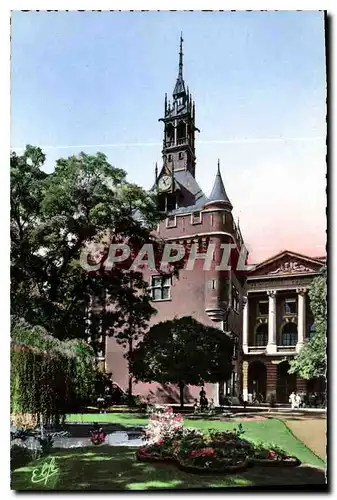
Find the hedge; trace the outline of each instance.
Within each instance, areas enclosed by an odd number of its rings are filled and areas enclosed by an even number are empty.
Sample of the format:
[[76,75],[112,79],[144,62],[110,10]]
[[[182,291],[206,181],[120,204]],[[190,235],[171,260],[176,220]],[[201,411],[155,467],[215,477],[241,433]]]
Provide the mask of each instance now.
[[30,325],[20,318],[19,320],[12,320],[11,337],[11,413],[18,414],[30,414],[38,417],[42,416],[44,421],[55,421],[75,408],[88,402],[93,394],[95,378],[94,354],[91,348],[82,340],[61,341],[51,336],[43,328]]

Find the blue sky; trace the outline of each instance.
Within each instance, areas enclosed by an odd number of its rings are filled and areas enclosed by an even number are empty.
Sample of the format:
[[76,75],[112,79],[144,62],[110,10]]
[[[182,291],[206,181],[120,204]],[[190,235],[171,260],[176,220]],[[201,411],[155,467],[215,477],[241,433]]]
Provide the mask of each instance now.
[[184,38],[184,78],[196,101],[197,125],[201,131],[197,138],[197,180],[207,194],[211,189],[219,156],[223,178],[246,242],[254,262],[285,248],[314,255],[325,254],[325,127],[325,55],[323,14],[319,12],[156,12],[133,13],[105,12],[15,12],[12,16],[11,79],[11,144],[15,149],[30,144],[44,146],[48,158],[46,169],[53,170],[56,158],[78,153],[103,151],[113,165],[126,170],[131,180],[149,189],[154,179],[154,164],[161,161],[162,124],[158,122],[163,112],[165,91],[171,96],[178,68],[178,50],[180,30]]

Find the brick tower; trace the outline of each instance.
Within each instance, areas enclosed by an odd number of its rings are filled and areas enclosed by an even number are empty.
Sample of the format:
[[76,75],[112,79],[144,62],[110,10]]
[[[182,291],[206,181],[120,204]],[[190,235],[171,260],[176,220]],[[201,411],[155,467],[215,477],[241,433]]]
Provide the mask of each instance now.
[[[159,120],[164,124],[162,157],[163,161],[160,171],[156,167],[154,187],[157,191],[160,205],[167,218],[158,226],[158,235],[168,242],[182,244],[194,251],[196,258],[191,269],[186,268],[180,271],[179,278],[167,278],[152,272],[144,273],[144,278],[148,280],[152,295],[153,305],[158,312],[152,319],[152,324],[183,316],[191,316],[206,325],[216,327],[235,340],[234,368],[232,380],[221,381],[217,384],[205,384],[205,390],[209,399],[213,398],[217,404],[224,393],[238,396],[241,392],[240,371],[242,328],[242,300],[244,292],[245,278],[237,274],[236,269],[226,270],[217,270],[223,259],[223,250],[220,246],[230,242],[234,247],[232,254],[227,256],[230,263],[238,257],[243,241],[239,227],[235,224],[232,213],[232,205],[227,195],[222,178],[219,161],[212,191],[209,197],[204,194],[195,177],[196,172],[195,135],[198,130],[195,124],[195,104],[183,78],[183,40],[181,36],[180,43],[178,74],[170,102],[165,94],[164,117]],[[128,382],[127,365],[119,349],[111,338],[107,347],[107,366],[111,366],[113,377],[123,388],[127,388]],[[172,402],[176,388],[164,388],[157,383],[140,383],[134,385],[134,394],[149,395],[157,402]],[[189,387],[184,399],[191,402],[199,395],[200,387]],[[206,256],[214,244],[214,250],[209,269],[204,266]]]

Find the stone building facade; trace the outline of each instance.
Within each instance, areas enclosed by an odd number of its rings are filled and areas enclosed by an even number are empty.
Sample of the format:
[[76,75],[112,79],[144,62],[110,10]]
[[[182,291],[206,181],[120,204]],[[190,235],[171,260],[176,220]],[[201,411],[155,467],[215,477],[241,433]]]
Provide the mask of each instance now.
[[[152,324],[171,319],[188,315],[207,325],[216,327],[233,338],[235,345],[232,380],[205,385],[207,397],[219,403],[222,395],[243,396],[249,400],[257,390],[266,398],[274,396],[282,400],[286,399],[289,391],[294,387],[294,378],[280,377],[280,366],[284,372],[286,365],[282,360],[289,360],[303,344],[308,335],[308,328],[311,324],[311,315],[306,297],[308,288],[313,277],[318,275],[323,260],[314,259],[286,251],[244,272],[237,272],[235,264],[230,271],[217,270],[222,258],[221,244],[232,244],[233,249],[229,259],[230,265],[237,260],[244,242],[239,225],[233,220],[232,206],[223,183],[219,162],[216,170],[213,190],[207,198],[196,180],[195,134],[199,131],[196,126],[196,106],[183,78],[182,38],[180,45],[178,74],[171,103],[165,95],[164,117],[160,119],[163,125],[162,168],[155,168],[155,185],[162,210],[166,213],[166,218],[158,227],[158,235],[168,242],[182,244],[198,254],[192,270],[184,269],[179,273],[179,278],[166,278],[156,273],[145,273],[151,292],[154,306],[158,312],[152,319]],[[105,370],[112,373],[113,380],[126,390],[129,383],[129,375],[122,347],[112,338],[106,338],[105,354]],[[178,389],[169,385],[133,383],[133,393],[146,396],[157,402],[178,402]],[[199,395],[200,387],[187,387],[185,400],[191,402]],[[210,269],[205,269],[203,260],[212,244],[215,249]],[[303,388],[305,383],[298,378],[296,388]]]
[[320,391],[319,382],[311,381],[307,382],[299,377],[288,374],[289,362],[310,338],[314,332],[314,322],[308,299],[308,293],[313,279],[318,276],[325,262],[325,257],[316,258],[308,257],[291,251],[284,251],[259,264],[252,267],[247,276],[246,288],[247,292],[244,303],[242,344],[244,356],[243,365],[242,387],[244,398],[249,401],[253,399],[254,395],[261,395],[262,401],[273,399],[287,404],[291,391],[303,392]]

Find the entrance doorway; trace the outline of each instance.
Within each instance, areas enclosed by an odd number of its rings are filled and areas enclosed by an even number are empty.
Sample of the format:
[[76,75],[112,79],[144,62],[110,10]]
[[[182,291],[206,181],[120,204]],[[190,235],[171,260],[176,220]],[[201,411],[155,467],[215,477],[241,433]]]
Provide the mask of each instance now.
[[266,385],[267,375],[266,368],[263,362],[257,360],[249,363],[248,372],[248,393],[252,395],[253,399],[256,397],[263,400],[261,402],[266,400]]
[[276,396],[277,402],[284,403],[289,403],[289,397],[292,392],[296,392],[296,375],[288,373],[290,366],[288,361],[284,361],[277,365],[277,377]]

